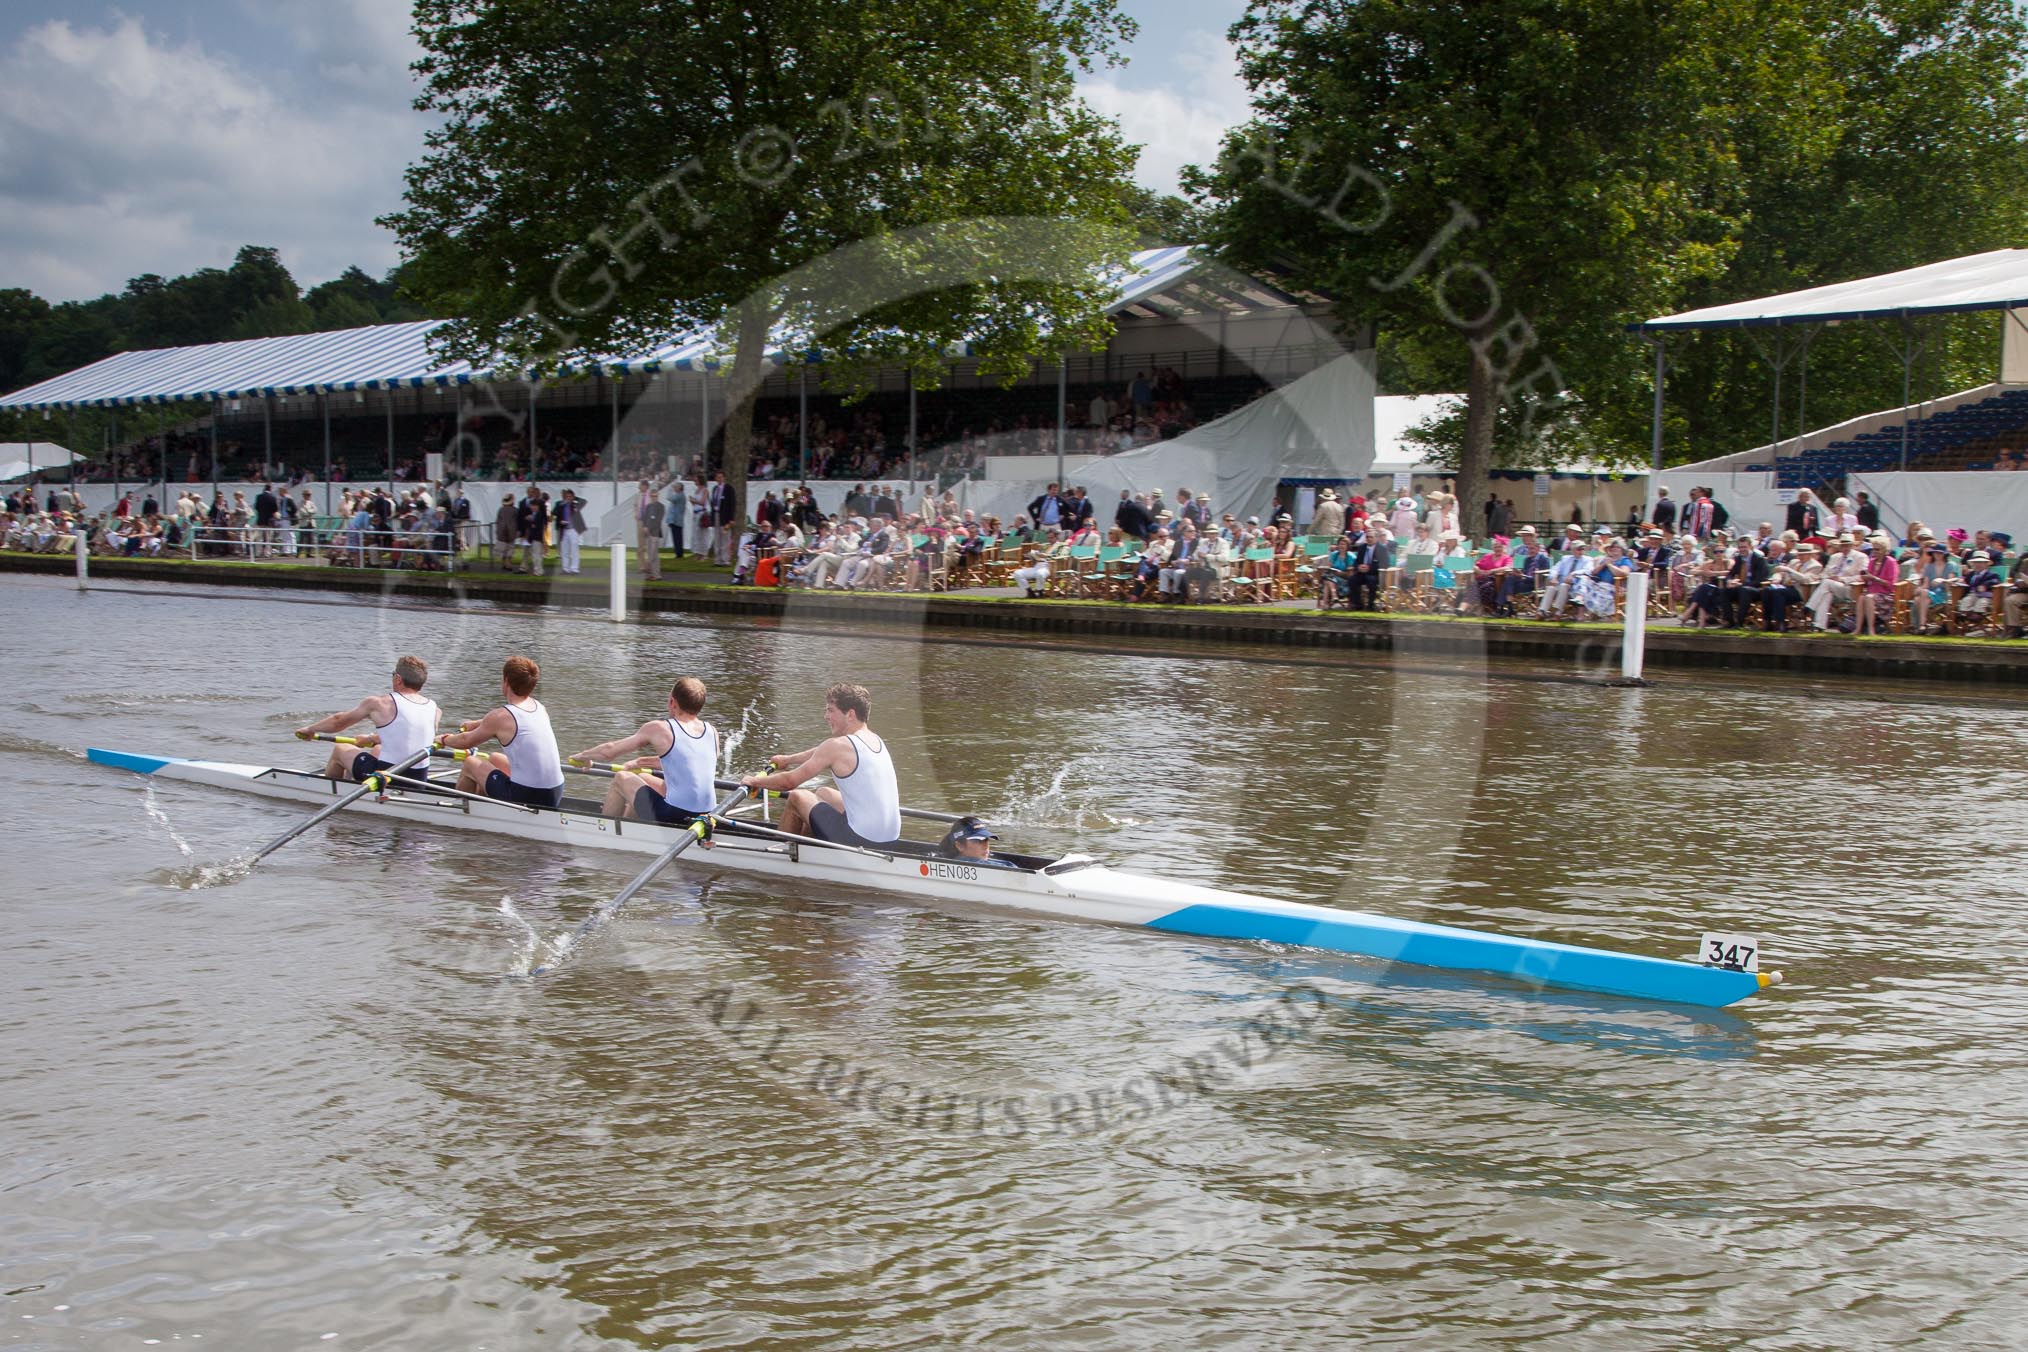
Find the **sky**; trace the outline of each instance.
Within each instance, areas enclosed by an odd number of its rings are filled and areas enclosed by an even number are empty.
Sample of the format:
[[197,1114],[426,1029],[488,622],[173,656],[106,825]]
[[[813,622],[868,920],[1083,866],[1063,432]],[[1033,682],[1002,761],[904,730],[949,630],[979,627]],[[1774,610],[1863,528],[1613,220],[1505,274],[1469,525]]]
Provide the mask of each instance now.
[[[306,288],[356,265],[378,276],[399,261],[392,236],[372,222],[400,205],[403,168],[420,155],[428,118],[413,111],[408,0],[123,0],[10,0],[0,15],[0,288],[24,287],[54,301],[95,298],[146,272],[169,276],[229,263],[241,244],[270,245]],[[1174,192],[1180,166],[1213,158],[1221,131],[1244,117],[1247,103],[1224,34],[1244,9],[1244,0],[1121,0],[1142,26],[1124,68],[1100,70],[1081,83],[1091,105],[1119,121],[1128,140],[1144,146],[1137,176],[1147,187]]]

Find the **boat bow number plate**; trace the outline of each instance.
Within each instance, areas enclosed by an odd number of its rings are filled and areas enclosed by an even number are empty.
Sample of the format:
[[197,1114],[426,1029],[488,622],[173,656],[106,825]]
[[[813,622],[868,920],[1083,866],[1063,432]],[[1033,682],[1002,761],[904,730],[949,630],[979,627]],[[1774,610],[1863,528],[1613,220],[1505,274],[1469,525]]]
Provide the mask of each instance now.
[[1752,973],[1759,972],[1759,945],[1756,936],[1710,932],[1705,932],[1700,942],[1698,960],[1706,965]]

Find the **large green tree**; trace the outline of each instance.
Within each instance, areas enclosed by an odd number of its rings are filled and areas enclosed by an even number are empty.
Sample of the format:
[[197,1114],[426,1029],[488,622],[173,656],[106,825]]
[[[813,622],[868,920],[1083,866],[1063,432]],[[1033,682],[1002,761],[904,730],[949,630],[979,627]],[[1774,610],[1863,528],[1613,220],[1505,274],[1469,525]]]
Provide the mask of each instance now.
[[[1746,144],[1747,200],[1737,247],[1723,272],[1690,284],[1672,309],[1700,307],[1876,274],[1996,248],[2020,246],[2028,212],[2028,26],[2011,0],[1840,0],[1821,9],[1816,54],[1838,92],[1832,120],[1813,155],[1789,158],[1779,173],[1763,167],[1754,142]],[[1670,342],[1668,443],[1671,459],[1686,460],[1745,449],[1769,439],[1772,378],[1768,340],[1724,332]],[[1784,435],[1894,406],[1902,399],[1902,367],[1891,348],[1905,337],[1892,322],[1816,329],[1808,350],[1807,405],[1800,406],[1800,362],[1791,357],[1782,407]],[[1920,322],[1907,338],[1922,345],[1910,394],[1918,399],[1994,379],[2000,320],[1982,315]],[[1648,413],[1643,400],[1602,412],[1601,425],[1623,441],[1645,441]]]
[[[408,175],[407,208],[387,219],[403,243],[412,291],[458,318],[443,335],[445,351],[502,369],[552,370],[651,347],[673,334],[716,328],[733,353],[722,466],[743,494],[754,398],[770,331],[788,331],[838,357],[907,362],[932,382],[948,344],[962,338],[999,372],[1105,337],[1099,267],[1131,247],[1125,189],[1133,153],[1074,95],[1072,71],[1109,59],[1132,29],[1110,0],[978,0],[959,9],[925,0],[768,0],[736,7],[697,0],[418,0],[423,107],[445,119]],[[1088,223],[1088,230],[1027,229],[1017,219]]]
[[1377,320],[1407,367],[1461,378],[1466,395],[1457,486],[1469,516],[1483,497],[1504,407],[1509,444],[1526,445],[1559,419],[1625,400],[1641,387],[1642,354],[1620,331],[1626,317],[1657,313],[1696,280],[1720,275],[1734,252],[1746,208],[1739,148],[1756,127],[1779,126],[1756,140],[1773,159],[1806,155],[1833,90],[1812,41],[1810,0],[1484,0],[1471,6],[1418,0],[1258,0],[1234,31],[1256,116],[1229,137],[1220,164],[1192,183],[1214,206],[1215,239],[1237,263],[1281,267],[1301,285],[1336,296],[1352,318]]

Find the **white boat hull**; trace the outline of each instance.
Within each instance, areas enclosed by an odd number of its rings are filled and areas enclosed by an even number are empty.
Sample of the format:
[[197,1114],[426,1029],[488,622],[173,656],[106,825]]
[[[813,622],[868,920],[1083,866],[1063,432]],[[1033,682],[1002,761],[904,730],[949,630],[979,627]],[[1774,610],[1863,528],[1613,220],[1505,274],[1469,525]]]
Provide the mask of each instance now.
[[[1528,984],[1711,1006],[1731,1004],[1772,982],[1753,973],[1436,925],[1222,890],[1119,871],[1072,856],[1035,871],[978,866],[903,852],[853,851],[721,832],[710,850],[686,851],[676,865],[700,872],[730,871],[872,889],[933,905],[957,902],[1058,919],[1089,921],[1211,937],[1283,943],[1506,978]],[[659,855],[684,834],[682,828],[605,817],[591,810],[531,811],[504,803],[399,791],[362,798],[346,811],[357,816],[491,833],[557,845]],[[94,763],[316,807],[358,787],[309,773],[253,765],[138,755],[92,749]]]

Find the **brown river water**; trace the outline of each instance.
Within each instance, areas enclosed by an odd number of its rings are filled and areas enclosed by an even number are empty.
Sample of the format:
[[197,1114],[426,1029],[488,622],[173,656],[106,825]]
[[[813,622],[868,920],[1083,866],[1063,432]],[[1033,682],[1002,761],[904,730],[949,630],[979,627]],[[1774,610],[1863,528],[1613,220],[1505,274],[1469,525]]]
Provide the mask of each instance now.
[[[25,1348],[1284,1347],[1314,1344],[1630,1347],[2022,1346],[2028,1321],[2028,706],[2005,694],[1665,671],[1648,690],[1601,689],[1575,670],[1151,647],[1133,651],[675,620],[619,627],[583,614],[121,589],[4,578],[0,773],[0,1346]],[[424,655],[447,713],[475,717],[492,699],[504,654],[535,655],[566,751],[612,736],[655,713],[674,674],[702,675],[738,766],[816,740],[828,681],[867,683],[913,804],[987,813],[1018,848],[1087,851],[1143,873],[1665,956],[1690,956],[1701,930],[1754,932],[1789,984],[1722,1012],[1542,993],[1330,955],[916,906],[675,866],[549,978],[507,975],[622,885],[641,860],[338,818],[235,882],[191,888],[203,865],[240,855],[302,817],[302,809],[87,765],[86,746],[300,766],[317,759],[287,729],[367,695],[403,651]]]

